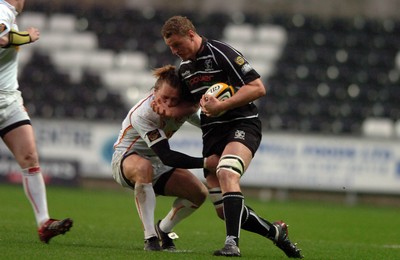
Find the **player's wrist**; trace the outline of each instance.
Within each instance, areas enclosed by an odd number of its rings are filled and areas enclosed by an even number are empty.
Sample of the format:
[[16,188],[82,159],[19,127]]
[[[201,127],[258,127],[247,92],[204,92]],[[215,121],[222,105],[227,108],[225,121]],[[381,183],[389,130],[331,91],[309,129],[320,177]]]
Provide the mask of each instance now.
[[30,33],[26,31],[22,31],[10,30],[9,35],[9,43],[7,47],[12,46],[17,46],[25,44],[32,42],[32,40],[29,34]]

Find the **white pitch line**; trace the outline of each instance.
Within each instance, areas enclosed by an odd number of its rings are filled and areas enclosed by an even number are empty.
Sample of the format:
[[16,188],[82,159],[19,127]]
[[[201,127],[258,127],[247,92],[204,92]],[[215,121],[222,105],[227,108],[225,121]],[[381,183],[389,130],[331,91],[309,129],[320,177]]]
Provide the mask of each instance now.
[[395,245],[397,244],[393,245],[383,245],[384,248],[387,248],[400,249],[400,244]]

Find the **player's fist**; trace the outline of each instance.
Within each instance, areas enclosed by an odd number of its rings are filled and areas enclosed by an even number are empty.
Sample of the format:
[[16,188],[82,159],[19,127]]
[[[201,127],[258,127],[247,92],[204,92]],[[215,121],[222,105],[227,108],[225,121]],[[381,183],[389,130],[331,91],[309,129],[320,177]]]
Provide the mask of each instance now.
[[34,42],[38,40],[40,36],[40,33],[38,29],[33,27],[29,27],[27,30],[27,31],[29,34],[31,41],[32,42]]

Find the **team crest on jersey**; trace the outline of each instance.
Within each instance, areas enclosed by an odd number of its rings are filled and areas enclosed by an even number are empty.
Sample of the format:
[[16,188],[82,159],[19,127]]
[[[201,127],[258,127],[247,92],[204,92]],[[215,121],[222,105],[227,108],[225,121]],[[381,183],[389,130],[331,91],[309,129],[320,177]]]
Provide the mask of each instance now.
[[239,139],[244,140],[245,138],[245,132],[241,130],[236,130],[235,134],[234,139]]
[[245,62],[244,58],[240,56],[238,56],[237,58],[236,56],[235,62],[240,66],[244,64]]
[[188,70],[182,73],[182,77],[184,78],[190,75],[190,71]]
[[161,137],[161,135],[158,129],[155,129],[155,130],[148,132],[146,135],[149,140],[150,141],[152,142],[156,140]]
[[210,59],[206,59],[208,60],[205,60],[204,64],[205,68],[205,71],[212,71],[213,69],[212,64],[212,60]]

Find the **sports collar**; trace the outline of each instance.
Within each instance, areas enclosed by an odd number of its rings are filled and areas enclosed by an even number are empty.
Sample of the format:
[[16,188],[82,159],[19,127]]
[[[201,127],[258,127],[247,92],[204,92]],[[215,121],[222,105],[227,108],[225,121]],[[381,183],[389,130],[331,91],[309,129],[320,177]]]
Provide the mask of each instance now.
[[200,47],[196,54],[196,56],[197,58],[202,51],[203,51],[208,40],[203,36],[201,36],[202,40]]

